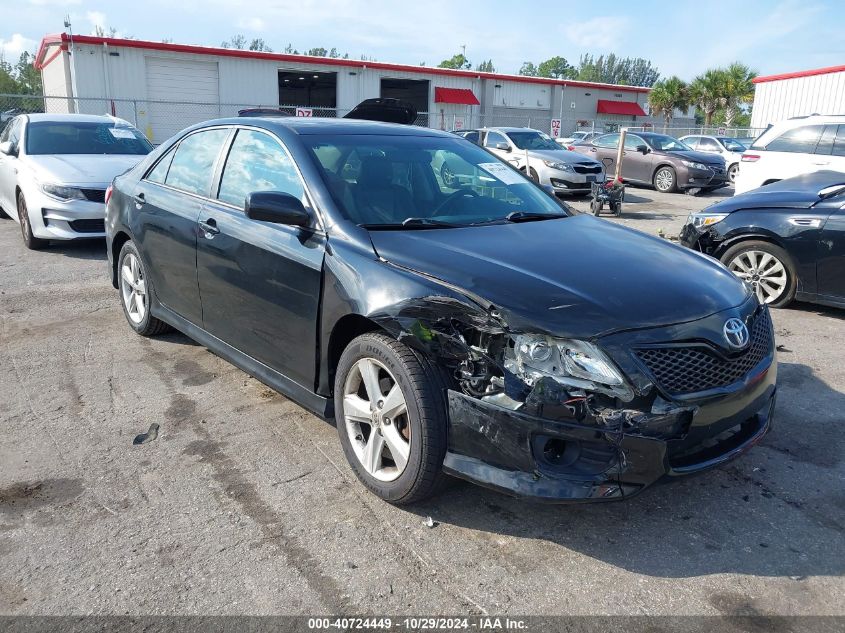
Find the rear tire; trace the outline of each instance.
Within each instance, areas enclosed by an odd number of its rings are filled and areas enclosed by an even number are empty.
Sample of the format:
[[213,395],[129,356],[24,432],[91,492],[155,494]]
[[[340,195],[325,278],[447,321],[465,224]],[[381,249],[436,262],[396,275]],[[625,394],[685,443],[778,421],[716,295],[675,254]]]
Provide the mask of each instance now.
[[40,250],[45,248],[49,245],[49,241],[36,237],[33,235],[26,202],[22,192],[17,195],[18,214],[23,242],[26,247],[31,250]]
[[735,275],[751,284],[760,302],[766,303],[773,308],[785,307],[793,300],[797,287],[797,275],[790,257],[785,250],[776,245],[761,241],[746,241],[729,248],[720,259]]
[[656,190],[665,193],[672,193],[676,191],[677,187],[677,176],[675,170],[671,167],[667,166],[663,166],[657,169],[653,177],[653,184]]
[[344,351],[338,364],[334,385],[335,418],[340,441],[349,464],[363,485],[380,498],[396,505],[413,503],[431,496],[438,488],[445,476],[442,469],[447,443],[447,420],[443,386],[434,367],[403,344],[381,333],[368,333],[354,339]]
[[728,169],[728,175],[729,181],[733,186],[736,181],[736,176],[739,168],[738,164],[734,163]]
[[159,335],[172,330],[171,326],[153,316],[150,311],[152,288],[142,260],[134,243],[130,240],[125,243],[121,249],[118,260],[118,284],[122,308],[127,321],[134,331],[141,336],[150,337]]

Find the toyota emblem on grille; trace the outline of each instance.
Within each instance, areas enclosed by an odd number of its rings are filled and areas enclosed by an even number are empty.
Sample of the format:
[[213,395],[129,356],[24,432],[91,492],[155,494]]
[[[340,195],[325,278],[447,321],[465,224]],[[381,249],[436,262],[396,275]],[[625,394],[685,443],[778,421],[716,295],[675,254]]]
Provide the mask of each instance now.
[[738,318],[731,318],[726,321],[723,327],[724,336],[729,346],[736,349],[743,349],[748,343],[750,338],[748,329],[744,323]]

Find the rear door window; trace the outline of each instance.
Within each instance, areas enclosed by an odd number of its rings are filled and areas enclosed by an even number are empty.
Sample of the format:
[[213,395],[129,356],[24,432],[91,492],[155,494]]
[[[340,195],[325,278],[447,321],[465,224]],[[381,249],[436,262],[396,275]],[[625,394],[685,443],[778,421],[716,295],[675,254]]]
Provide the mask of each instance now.
[[212,181],[215,163],[224,144],[230,133],[229,129],[219,128],[195,133],[182,140],[176,150],[166,177],[165,184],[180,190],[204,196],[208,196]]
[[832,149],[832,155],[837,156],[845,156],[845,124],[839,125]]
[[693,136],[682,139],[682,142],[687,145],[692,149],[695,150],[699,141],[699,137]]
[[722,148],[716,140],[704,137],[702,137],[699,142],[697,148],[700,151],[716,152],[720,152]]
[[606,148],[614,148],[614,149],[618,147],[620,134],[615,133],[597,137],[593,142],[593,144],[599,147]]
[[765,149],[769,151],[773,151],[797,153],[814,153],[824,129],[824,125],[808,125],[791,129],[786,131],[779,137],[769,143]]

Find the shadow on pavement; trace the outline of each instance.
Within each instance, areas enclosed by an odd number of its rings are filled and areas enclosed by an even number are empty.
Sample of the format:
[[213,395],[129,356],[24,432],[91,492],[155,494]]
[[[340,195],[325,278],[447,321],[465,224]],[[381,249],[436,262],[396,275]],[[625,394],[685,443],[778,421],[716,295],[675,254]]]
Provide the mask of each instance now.
[[480,531],[513,536],[523,539],[541,539],[634,573],[668,578],[730,573],[777,577],[836,576],[845,572],[842,535],[845,524],[845,495],[841,487],[845,441],[843,435],[845,396],[818,379],[809,366],[782,362],[780,368],[778,403],[772,432],[743,457],[719,469],[652,488],[627,501],[601,504],[557,506],[518,500],[463,482],[456,482],[435,499],[408,509],[418,515]]

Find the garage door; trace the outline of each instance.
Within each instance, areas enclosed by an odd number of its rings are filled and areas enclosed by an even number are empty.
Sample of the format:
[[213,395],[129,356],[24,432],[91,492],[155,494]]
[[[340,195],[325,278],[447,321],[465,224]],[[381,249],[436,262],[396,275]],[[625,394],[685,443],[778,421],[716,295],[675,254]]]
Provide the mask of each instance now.
[[146,82],[148,101],[148,133],[152,132],[152,141],[157,144],[169,138],[184,128],[198,122],[218,117],[220,112],[218,103],[219,99],[218,67],[216,62],[201,62],[147,57],[146,62]]

